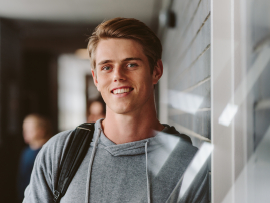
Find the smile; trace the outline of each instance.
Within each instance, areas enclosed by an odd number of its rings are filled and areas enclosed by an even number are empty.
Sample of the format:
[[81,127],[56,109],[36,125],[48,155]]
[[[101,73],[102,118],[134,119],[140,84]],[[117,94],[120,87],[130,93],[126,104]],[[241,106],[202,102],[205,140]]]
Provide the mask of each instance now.
[[129,87],[128,87],[125,87],[121,88],[115,89],[111,91],[113,94],[121,94],[130,92],[134,89]]

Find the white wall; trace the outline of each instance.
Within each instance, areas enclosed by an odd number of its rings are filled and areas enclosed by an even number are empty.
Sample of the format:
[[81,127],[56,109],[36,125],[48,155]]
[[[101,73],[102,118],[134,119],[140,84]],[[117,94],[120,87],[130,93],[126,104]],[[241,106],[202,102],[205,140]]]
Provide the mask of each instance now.
[[[211,76],[210,56],[211,52],[211,21],[210,0],[174,0],[170,9],[176,14],[176,26],[172,28],[159,29],[163,31],[162,39],[163,47],[163,55],[162,59],[164,64],[164,74],[159,84],[159,118],[162,123],[165,122],[173,126],[180,132],[190,136],[194,145],[200,148],[203,141],[210,141],[211,139]],[[209,170],[211,169],[209,159]],[[210,172],[207,178],[210,178]]]
[[[211,91],[210,86],[211,77],[210,72],[210,31],[211,25],[210,18],[211,14],[210,9],[210,0],[177,0],[173,2],[172,9],[176,14],[176,28],[166,28],[162,37],[163,41],[163,57],[165,76],[161,80],[160,87],[160,91],[161,112],[167,112],[167,119],[169,124],[175,126],[180,132],[185,133],[191,136],[193,142],[196,146],[200,146],[201,140],[210,139],[210,114],[211,110],[210,95]],[[164,105],[164,91],[168,96],[167,105]],[[164,120],[162,113],[159,119]],[[163,90],[166,85],[167,91]]]
[[[172,10],[176,13],[177,21],[175,28],[165,28],[163,34],[163,43],[164,51],[163,60],[167,77],[160,81],[160,120],[167,120],[170,125],[174,125],[177,130],[192,137],[193,143],[199,147],[203,138],[211,139],[214,149],[212,153],[211,172],[211,202],[217,203],[224,202],[266,202],[269,196],[264,188],[270,188],[270,178],[265,169],[269,169],[270,163],[265,153],[270,149],[269,137],[270,109],[270,90],[269,86],[270,70],[270,0],[230,0],[226,1],[206,0],[174,0]],[[263,177],[269,181],[264,183]],[[267,140],[263,144],[260,140]]]
[[[86,122],[86,98],[85,89],[86,85],[85,78],[86,74],[91,74],[90,61],[77,58],[75,55],[66,55],[59,56],[58,65],[58,98],[59,120],[59,130],[61,131],[75,128],[77,126],[85,122]],[[94,85],[91,89],[91,93],[95,98],[99,94]]]
[[[269,61],[270,57],[269,39],[270,33],[270,20],[269,15],[270,3],[266,0],[255,1],[251,0],[247,1],[243,0],[217,1],[212,0],[212,9],[211,52],[212,92],[211,96],[212,102],[212,121],[211,125],[212,129],[212,142],[214,146],[214,150],[212,156],[212,202],[234,202],[238,203],[243,202],[265,202],[269,201],[268,191],[263,188],[270,188],[269,177],[262,168],[269,168],[269,159],[265,159],[265,156],[261,156],[265,149],[258,148],[259,152],[254,150],[256,146],[256,140],[262,137],[266,134],[270,119],[270,114],[268,102],[270,95],[269,83],[270,69]],[[258,111],[259,107],[263,107],[263,113]],[[258,130],[258,123],[261,125]],[[266,122],[264,125],[262,121]]]

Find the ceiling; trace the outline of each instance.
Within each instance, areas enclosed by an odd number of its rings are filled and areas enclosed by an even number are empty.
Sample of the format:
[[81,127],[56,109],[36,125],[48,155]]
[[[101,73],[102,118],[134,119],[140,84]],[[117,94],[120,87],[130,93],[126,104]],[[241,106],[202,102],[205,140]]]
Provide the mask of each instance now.
[[53,21],[81,23],[99,23],[106,19],[109,19],[115,17],[129,17],[136,18],[144,22],[149,25],[152,23],[153,19],[157,16],[161,5],[162,7],[162,0],[0,0],[0,16],[7,18],[31,20]]
[[34,50],[39,49],[52,51],[57,53],[68,52],[72,52],[78,48],[86,48],[86,40],[96,26],[102,21],[116,17],[126,17],[138,19],[145,23],[156,32],[158,28],[158,18],[161,8],[170,0],[0,0],[0,19],[6,21],[18,30],[24,48]]

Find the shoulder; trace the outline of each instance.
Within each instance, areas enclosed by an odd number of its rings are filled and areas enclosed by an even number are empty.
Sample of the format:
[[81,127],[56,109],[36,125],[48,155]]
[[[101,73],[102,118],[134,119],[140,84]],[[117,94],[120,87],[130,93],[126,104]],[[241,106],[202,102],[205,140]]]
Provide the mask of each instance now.
[[[69,141],[71,137],[73,130],[67,130],[69,131],[64,131],[59,133],[54,136],[44,145],[43,146],[39,154],[44,156],[49,155],[47,156],[52,156],[60,158],[61,159],[57,161],[61,161],[62,156],[68,146]],[[95,128],[94,133],[96,133],[100,123],[95,122]],[[80,125],[81,126],[84,124]]]
[[183,167],[184,171],[193,158],[198,150],[198,148],[192,145],[192,143],[191,139],[188,135],[180,133],[172,126],[167,125],[163,125],[166,127],[163,131],[163,136],[165,140],[166,138],[167,145],[173,146],[173,149],[170,155],[171,165],[172,168],[177,167],[175,168]]
[[173,126],[165,125],[163,123],[164,128],[162,132],[161,132],[156,136],[155,140],[156,142],[161,144],[159,148],[164,148],[169,153],[168,156],[168,160],[166,161],[170,162],[170,167],[174,168],[178,168],[182,165],[183,169],[187,167],[190,162],[195,155],[198,150],[198,148],[192,145],[192,143],[191,138],[187,135],[178,132]]
[[42,149],[41,149],[39,154],[52,154],[56,155],[57,154],[61,154],[63,153],[65,148],[66,148],[68,142],[71,134],[72,132],[72,130],[67,130],[69,131],[64,131],[57,134],[50,139],[49,139],[47,143],[43,145]]
[[191,139],[188,135],[181,133],[176,130],[174,126],[170,126],[166,124],[163,124],[164,128],[165,127],[163,131],[162,132],[168,135],[172,135],[178,138],[181,142],[178,142],[182,145],[185,145],[191,149],[194,149],[196,151],[198,150],[197,147],[193,146],[192,143]]
[[36,159],[36,163],[35,164],[39,167],[37,168],[42,168],[47,171],[51,169],[55,169],[58,168],[62,158],[62,156],[69,140],[70,136],[72,132],[71,130],[67,131],[66,131],[59,133],[51,138],[47,143],[43,145],[43,146],[39,152]]
[[56,146],[61,147],[65,146],[67,143],[69,139],[70,135],[72,132],[72,130],[67,130],[69,131],[64,131],[57,134],[48,140],[48,141],[42,148],[42,150],[46,148],[51,148]]

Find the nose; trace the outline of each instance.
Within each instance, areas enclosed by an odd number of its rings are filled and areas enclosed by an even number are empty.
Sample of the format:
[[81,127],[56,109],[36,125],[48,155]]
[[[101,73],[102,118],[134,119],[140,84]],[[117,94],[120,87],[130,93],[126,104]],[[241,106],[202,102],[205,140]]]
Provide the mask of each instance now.
[[119,81],[123,81],[126,80],[125,71],[119,66],[118,66],[114,68],[114,72],[113,81],[115,82]]

